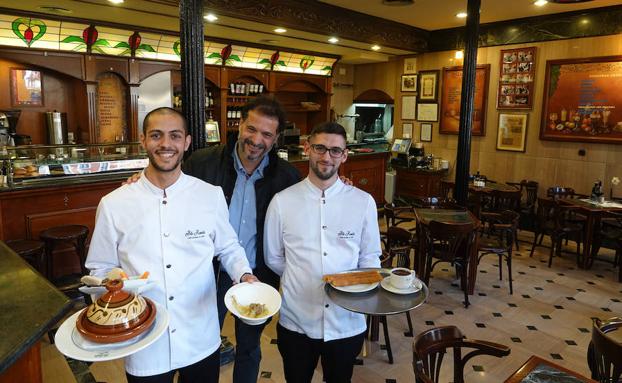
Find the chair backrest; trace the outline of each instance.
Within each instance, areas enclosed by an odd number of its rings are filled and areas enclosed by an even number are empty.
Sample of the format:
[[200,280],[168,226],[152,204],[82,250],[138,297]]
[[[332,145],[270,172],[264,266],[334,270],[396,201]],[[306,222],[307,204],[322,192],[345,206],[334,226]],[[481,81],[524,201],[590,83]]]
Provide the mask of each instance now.
[[424,230],[428,254],[435,258],[447,261],[452,261],[458,258],[463,259],[469,256],[470,247],[473,243],[476,232],[474,223],[448,223],[435,221],[431,221]]
[[[483,341],[466,339],[459,329],[454,326],[444,326],[428,330],[418,335],[413,342],[413,366],[417,383],[438,383],[440,378],[440,373],[445,353],[449,349],[453,349],[453,383],[464,383],[463,373],[464,367],[469,359],[478,355],[489,355],[499,357],[507,356],[511,352],[508,347],[495,343]],[[462,357],[462,348],[474,349]]]
[[[414,249],[413,240],[413,234],[407,230],[397,226],[392,226],[387,229],[387,247],[385,250],[386,253],[382,262],[384,267],[390,268],[391,267],[405,267],[410,268],[410,252]],[[397,261],[395,265],[393,265],[395,258]]]
[[397,212],[400,211],[413,209],[407,206],[403,207],[398,207],[392,203],[386,203],[384,206],[384,212],[387,228],[390,227],[395,226],[400,223],[406,221],[410,221],[410,218],[406,219],[397,217]]
[[535,205],[535,203],[537,199],[538,187],[539,186],[538,182],[534,181],[521,180],[521,185],[524,185],[523,186],[526,193],[526,197],[525,204],[530,207],[536,206]]
[[548,222],[555,224],[557,221],[558,207],[558,203],[554,199],[548,198],[537,198],[538,204],[536,215],[536,225],[542,227]]
[[520,218],[520,214],[511,210],[504,210],[496,213],[486,213],[482,222],[486,224],[483,231],[487,235],[496,235],[506,248],[511,248],[514,244],[515,240],[515,236],[518,226]]
[[508,210],[519,211],[520,207],[521,197],[521,192],[520,188],[515,190],[508,191],[498,190],[493,191],[493,205],[495,210]]
[[606,332],[615,331],[622,331],[622,320],[615,318],[608,323],[602,322],[599,318],[594,318],[592,330],[592,339],[593,351],[593,360],[589,364],[592,371],[592,377],[602,383],[615,383],[619,382],[622,376],[622,343],[617,342],[608,336]]
[[555,186],[547,189],[547,193],[546,196],[550,198],[558,199],[562,198],[572,198],[575,194],[575,192],[573,188],[567,187],[563,187]]

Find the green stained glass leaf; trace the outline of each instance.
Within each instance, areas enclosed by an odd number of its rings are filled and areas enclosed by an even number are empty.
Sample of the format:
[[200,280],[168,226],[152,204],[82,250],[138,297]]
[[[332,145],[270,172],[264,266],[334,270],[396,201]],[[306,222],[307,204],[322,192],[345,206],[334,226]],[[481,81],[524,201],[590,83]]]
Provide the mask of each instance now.
[[94,51],[95,51],[102,54],[107,54],[98,46],[93,45],[91,49]]
[[130,49],[126,49],[120,53],[119,52],[119,56],[121,56],[130,55],[131,51]]
[[[12,29],[13,33],[23,41],[29,48],[32,43],[38,40],[46,33],[47,29],[46,24],[42,21],[37,19],[23,18],[16,18],[12,23]],[[26,28],[25,32],[23,33],[19,30],[20,26],[25,26]],[[32,27],[36,27],[38,33],[35,35]]]
[[176,55],[178,56],[182,55],[181,54],[179,47],[180,49],[180,41],[178,40],[179,41],[175,41],[173,45],[173,50]]
[[140,44],[137,50],[143,50],[149,52],[155,53],[156,52],[154,48],[150,45],[146,44]]
[[221,57],[222,56],[218,53],[216,53],[214,52],[207,56],[208,59],[215,58],[216,58],[220,59]]
[[231,55],[227,61],[231,60],[239,62],[243,61],[238,57],[240,56],[235,55]]
[[280,60],[276,62],[275,66],[279,65],[281,66],[285,66],[285,64],[283,60]]
[[110,43],[107,40],[103,39],[99,39],[93,43],[92,47],[93,47],[103,46],[110,47]]
[[76,42],[80,43],[84,43],[84,41],[81,37],[75,36],[68,36],[61,41],[63,43],[72,43]]
[[129,49],[130,47],[128,43],[126,42],[121,42],[117,43],[114,47],[115,48],[124,48]]
[[258,64],[270,64],[270,60],[265,58],[260,60],[259,59]]

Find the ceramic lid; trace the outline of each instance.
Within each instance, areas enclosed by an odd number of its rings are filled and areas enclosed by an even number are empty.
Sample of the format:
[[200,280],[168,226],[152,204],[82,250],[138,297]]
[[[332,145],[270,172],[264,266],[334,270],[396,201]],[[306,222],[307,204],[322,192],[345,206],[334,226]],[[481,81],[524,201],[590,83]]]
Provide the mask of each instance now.
[[86,309],[78,318],[76,326],[81,335],[90,340],[102,343],[110,343],[122,341],[132,338],[150,328],[155,318],[156,306],[148,299],[123,290],[123,281],[119,279],[107,281],[106,287],[108,291]]

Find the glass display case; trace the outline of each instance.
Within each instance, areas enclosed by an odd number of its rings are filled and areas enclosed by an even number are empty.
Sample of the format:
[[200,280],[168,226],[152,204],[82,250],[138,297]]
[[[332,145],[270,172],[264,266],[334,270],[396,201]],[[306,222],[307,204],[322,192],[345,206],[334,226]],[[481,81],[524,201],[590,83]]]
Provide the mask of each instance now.
[[34,145],[10,147],[1,147],[0,152],[0,161],[2,161],[2,175],[0,184],[2,188],[15,188],[39,185],[51,185],[77,181],[82,182],[86,181],[118,177],[122,178],[141,170],[148,165],[147,154],[138,142],[130,143],[87,144],[79,145]]

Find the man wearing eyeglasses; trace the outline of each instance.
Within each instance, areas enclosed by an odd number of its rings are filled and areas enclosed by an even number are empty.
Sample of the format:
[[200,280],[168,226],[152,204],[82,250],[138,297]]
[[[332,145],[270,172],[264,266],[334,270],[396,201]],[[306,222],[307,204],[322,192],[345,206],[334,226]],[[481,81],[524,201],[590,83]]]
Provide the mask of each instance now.
[[309,174],[306,179],[276,194],[268,207],[264,229],[264,255],[267,266],[280,276],[283,299],[277,331],[279,351],[283,360],[285,377],[288,382],[310,382],[320,357],[324,376],[327,383],[351,381],[355,358],[361,349],[366,325],[363,315],[348,311],[330,302],[324,293],[322,275],[366,267],[380,267],[380,239],[375,201],[369,194],[355,187],[344,184],[338,177],[339,166],[347,160],[346,137],[345,129],[337,123],[323,123],[313,129],[305,146],[305,152],[309,157]]

